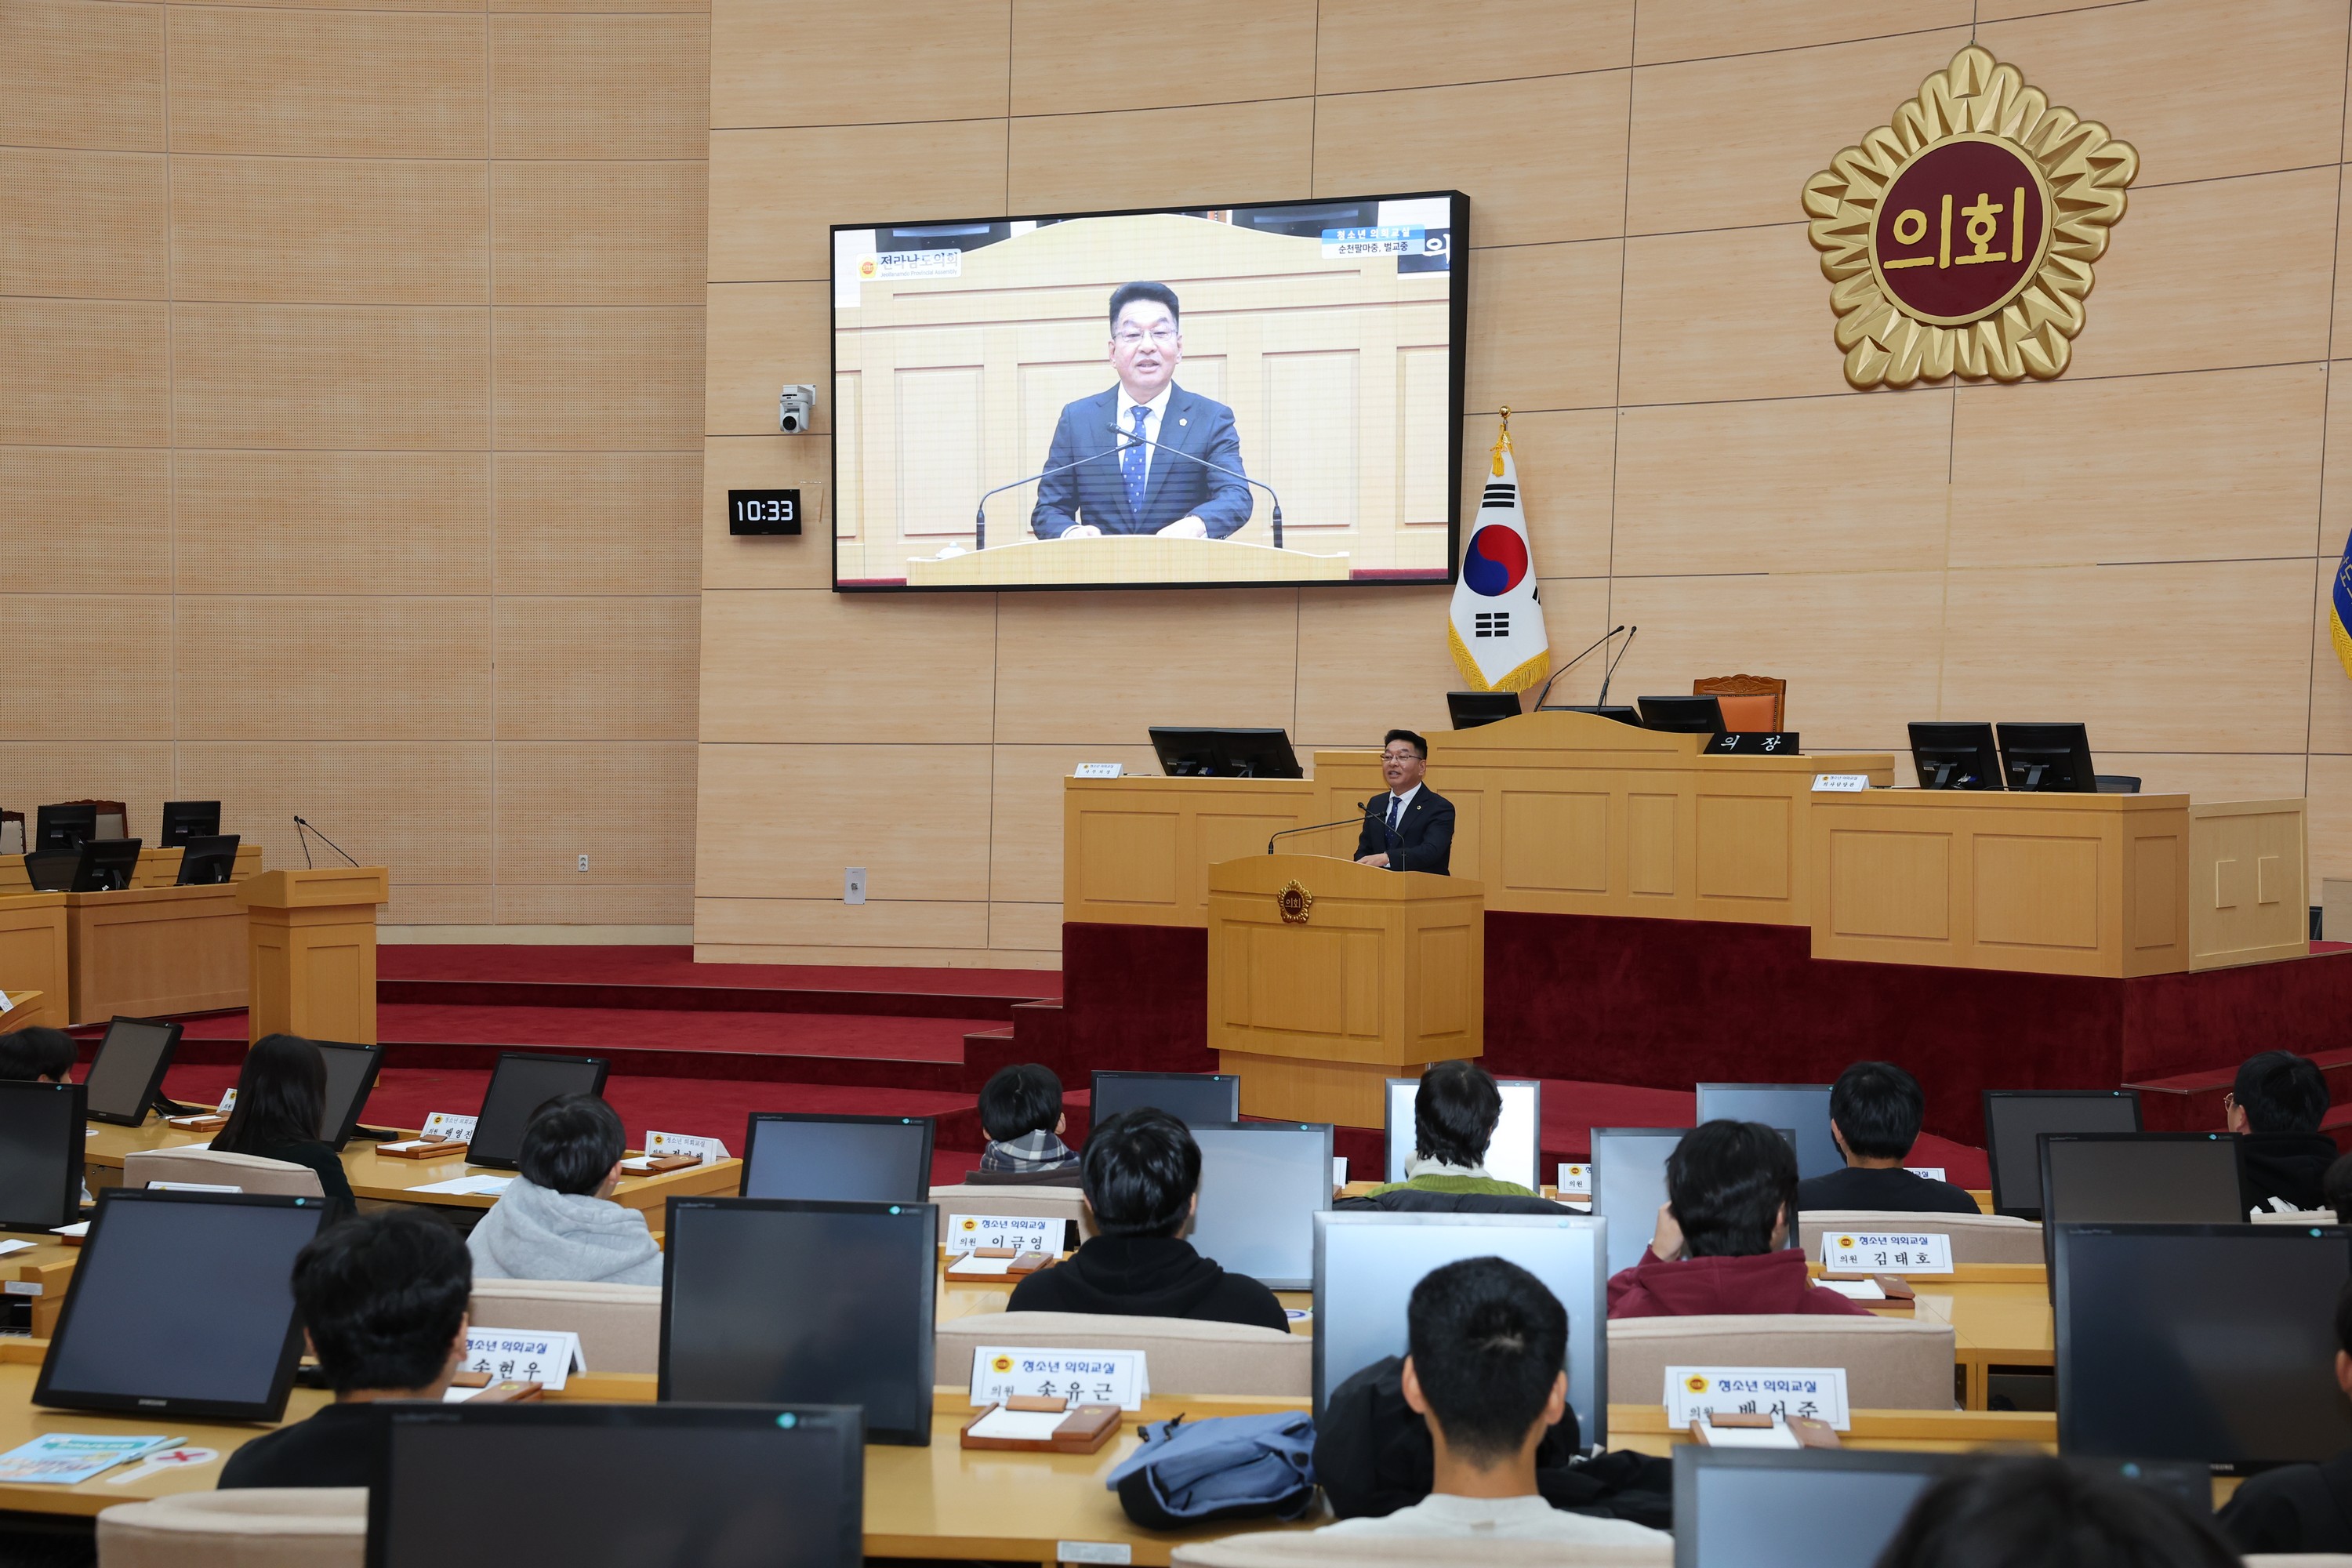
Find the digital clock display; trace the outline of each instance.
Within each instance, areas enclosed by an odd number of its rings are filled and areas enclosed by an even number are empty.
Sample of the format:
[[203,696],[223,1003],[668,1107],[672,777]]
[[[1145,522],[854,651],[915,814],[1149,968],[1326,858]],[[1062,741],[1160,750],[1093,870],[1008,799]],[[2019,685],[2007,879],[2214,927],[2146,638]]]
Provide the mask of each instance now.
[[730,533],[735,535],[798,535],[802,532],[801,493],[797,489],[729,489],[728,498]]

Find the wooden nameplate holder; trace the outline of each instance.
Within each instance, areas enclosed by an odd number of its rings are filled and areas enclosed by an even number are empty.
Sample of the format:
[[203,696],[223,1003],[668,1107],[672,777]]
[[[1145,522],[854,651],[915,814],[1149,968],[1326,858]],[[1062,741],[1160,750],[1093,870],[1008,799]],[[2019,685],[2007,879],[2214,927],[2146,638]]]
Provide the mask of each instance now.
[[1886,1296],[1884,1302],[1871,1303],[1872,1307],[1891,1310],[1916,1311],[1917,1304],[1915,1289],[1902,1277],[1889,1275],[1878,1275],[1873,1277]]
[[217,1112],[208,1112],[188,1115],[172,1116],[165,1119],[168,1125],[177,1129],[192,1131],[215,1131],[226,1127],[229,1118]]
[[[1021,1279],[1045,1268],[1055,1261],[1052,1256],[1039,1251],[1023,1251],[1003,1247],[977,1248],[950,1259],[946,1269],[947,1279],[974,1281],[1001,1279]],[[1008,1268],[1003,1272],[988,1271],[960,1272],[960,1265],[966,1259],[1012,1259]]]
[[[1708,1428],[1770,1430],[1775,1425],[1774,1417],[1768,1414],[1718,1412],[1693,1418],[1688,1426],[1694,1441],[1702,1446],[1709,1446]],[[1781,1422],[1801,1447],[1837,1449],[1843,1446],[1834,1426],[1816,1417],[1785,1416]]]
[[460,1156],[467,1152],[469,1144],[464,1141],[438,1140],[415,1140],[412,1147],[397,1147],[380,1143],[376,1152],[380,1157],[413,1160],[436,1160]]
[[537,1381],[508,1380],[493,1382],[488,1373],[464,1370],[451,1378],[452,1386],[482,1390],[462,1403],[470,1404],[499,1404],[537,1401],[543,1397],[543,1385]]
[[623,1163],[625,1174],[640,1176],[656,1175],[697,1166],[702,1163],[698,1156],[683,1154],[666,1155],[633,1158]]
[[[1095,1454],[1119,1431],[1122,1414],[1120,1405],[1093,1403],[1070,1408],[1060,1399],[1016,1395],[974,1415],[962,1427],[959,1440],[963,1448],[1057,1453]],[[1019,1438],[975,1436],[972,1429],[999,1409],[1039,1413],[1068,1412],[1048,1438]]]

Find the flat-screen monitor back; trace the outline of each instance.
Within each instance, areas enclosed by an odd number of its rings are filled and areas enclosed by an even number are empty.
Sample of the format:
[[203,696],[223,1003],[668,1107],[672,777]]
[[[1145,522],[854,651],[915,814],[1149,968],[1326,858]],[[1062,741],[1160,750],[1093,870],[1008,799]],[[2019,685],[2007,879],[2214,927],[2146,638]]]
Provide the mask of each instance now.
[[73,1223],[79,1216],[86,1142],[86,1085],[0,1080],[0,1229],[44,1231]]
[[1690,1443],[1674,1450],[1674,1531],[1675,1568],[1872,1568],[1919,1496],[1965,1456],[1928,1452],[1717,1449]]
[[1230,1272],[1249,1276],[1275,1289],[1307,1289],[1312,1285],[1314,1215],[1328,1210],[1332,1200],[1331,1125],[1255,1121],[1191,1129],[1202,1157],[1197,1215],[1190,1239],[1196,1251]]
[[1407,1351],[1407,1308],[1412,1289],[1432,1269],[1469,1258],[1500,1257],[1534,1273],[1566,1307],[1570,1319],[1567,1363],[1570,1405],[1576,1414],[1582,1445],[1605,1445],[1608,1396],[1604,1222],[1589,1216],[1350,1211],[1322,1214],[1315,1221],[1313,1405],[1319,1417],[1330,1392],[1370,1363]]
[[1719,700],[1714,695],[1676,695],[1643,696],[1637,699],[1643,728],[1657,731],[1716,735],[1726,731]]
[[1690,1129],[1595,1128],[1591,1131],[1594,1215],[1608,1219],[1608,1271],[1612,1274],[1635,1265],[1654,1237],[1658,1210],[1667,1200],[1666,1163],[1679,1141]]
[[1453,727],[1457,731],[1468,730],[1518,716],[1521,712],[1520,697],[1517,691],[1453,691],[1447,693],[1448,712]]
[[93,803],[44,805],[37,808],[34,848],[42,851],[79,850],[82,844],[97,837],[97,807]]
[[2096,782],[2085,726],[2081,723],[2000,723],[1996,730],[2007,785],[2011,790],[2075,793],[2096,793]]
[[25,868],[28,880],[36,892],[64,892],[71,890],[80,858],[79,848],[28,852],[25,858]]
[[1186,728],[1154,726],[1149,732],[1163,773],[1169,777],[1202,776],[1297,779],[1304,775],[1285,731],[1273,728]]
[[862,1405],[869,1441],[927,1445],[930,1436],[937,1221],[933,1205],[680,1197],[668,1203],[665,1258],[658,1397],[672,1402]]
[[2193,1461],[2240,1471],[2284,1462],[2320,1462],[2352,1446],[2352,1413],[2334,1376],[2336,1303],[2352,1275],[2352,1228],[2314,1226],[2059,1226],[2054,1236],[2055,1363],[2061,1452]]
[[863,1447],[859,1412],[844,1407],[528,1403],[509,1405],[389,1407],[382,1468],[370,1492],[371,1568],[460,1568],[538,1562],[577,1567],[691,1563],[698,1568],[858,1568],[863,1549]]
[[2144,1132],[2100,1134],[2060,1133],[2041,1136],[2044,1226],[2071,1223],[2233,1224],[2244,1220],[2240,1137],[2227,1132]]
[[1192,1127],[1230,1123],[1240,1120],[1238,1075],[1112,1071],[1095,1071],[1090,1085],[1089,1126],[1097,1126],[1112,1115],[1144,1107],[1157,1108]]
[[749,1117],[740,1191],[744,1197],[852,1202],[911,1203],[923,1201],[929,1191],[935,1125],[931,1118],[755,1112]]
[[1832,1131],[1829,1110],[1831,1085],[1795,1085],[1703,1083],[1696,1085],[1696,1119],[1700,1123],[1718,1120],[1755,1122],[1791,1132],[1801,1181],[1845,1168]]
[[70,890],[76,892],[101,892],[126,890],[135,879],[142,842],[134,838],[93,838],[81,845]]
[[238,835],[214,835],[191,837],[183,841],[184,846],[176,881],[180,885],[221,885],[232,881],[240,839]]
[[165,802],[163,808],[159,843],[166,847],[184,844],[194,838],[220,835],[221,805],[219,801]]
[[1920,787],[1933,789],[2002,790],[2003,772],[1992,726],[1990,722],[1945,721],[1912,721],[1908,726],[1910,744]]
[[383,1047],[315,1040],[324,1060],[327,1071],[320,1137],[338,1151],[342,1149],[353,1133],[379,1074],[383,1055]]
[[[1492,1177],[1523,1185],[1535,1194],[1542,1188],[1540,1079],[1497,1079],[1503,1106],[1486,1153],[1486,1168]],[[1415,1103],[1420,1079],[1390,1079],[1386,1080],[1386,1182],[1407,1181],[1406,1162],[1416,1151]]]
[[89,1120],[127,1126],[140,1125],[158,1093],[184,1026],[177,1022],[118,1016],[110,1021],[85,1076],[87,1093],[86,1113]]
[[290,1284],[294,1258],[327,1221],[328,1205],[321,1198],[136,1190],[104,1188],[34,1393],[34,1403],[69,1408],[277,1422],[282,1415],[302,1345]]
[[1981,1098],[1992,1201],[1997,1213],[2038,1220],[2042,1213],[2040,1135],[2048,1132],[2138,1132],[2141,1129],[2141,1111],[2137,1090],[1985,1090]]
[[499,1058],[478,1115],[467,1162],[476,1165],[511,1169],[517,1166],[523,1134],[532,1115],[550,1100],[577,1094],[601,1095],[610,1065],[602,1058],[507,1051]]

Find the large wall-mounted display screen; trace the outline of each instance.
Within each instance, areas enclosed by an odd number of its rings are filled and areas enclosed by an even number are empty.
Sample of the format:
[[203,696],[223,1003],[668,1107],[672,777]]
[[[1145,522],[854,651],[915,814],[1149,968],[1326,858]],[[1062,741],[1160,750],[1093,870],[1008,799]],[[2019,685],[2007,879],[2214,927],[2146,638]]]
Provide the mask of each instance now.
[[1466,301],[1467,198],[1451,192],[1255,205],[834,227],[834,380],[828,428],[834,440],[835,586],[842,591],[1449,583],[1457,556]]

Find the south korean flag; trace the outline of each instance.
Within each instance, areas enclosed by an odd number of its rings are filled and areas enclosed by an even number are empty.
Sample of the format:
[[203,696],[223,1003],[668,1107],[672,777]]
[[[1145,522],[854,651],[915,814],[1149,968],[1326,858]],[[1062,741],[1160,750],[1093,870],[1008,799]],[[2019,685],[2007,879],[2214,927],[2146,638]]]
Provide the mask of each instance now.
[[1473,522],[1451,608],[1448,647],[1472,689],[1517,691],[1544,681],[1550,669],[1549,644],[1507,426],[1493,448],[1490,475]]

